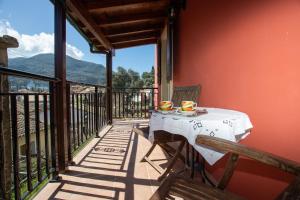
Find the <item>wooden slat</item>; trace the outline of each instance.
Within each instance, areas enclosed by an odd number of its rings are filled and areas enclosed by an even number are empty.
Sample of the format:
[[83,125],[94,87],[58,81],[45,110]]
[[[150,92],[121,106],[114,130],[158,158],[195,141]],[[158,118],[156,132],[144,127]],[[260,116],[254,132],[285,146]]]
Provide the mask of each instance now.
[[107,35],[107,38],[112,39],[118,38],[121,37],[130,37],[138,35],[145,35],[153,33],[155,33],[159,35],[160,35],[160,33],[161,29],[148,29],[139,31],[128,32],[116,34]]
[[136,13],[130,14],[130,13],[123,15],[117,14],[119,15],[92,15],[92,16],[95,20],[95,21],[98,25],[102,24],[111,24],[129,22],[134,22],[139,20],[143,20],[157,18],[162,17],[166,18],[167,17],[167,13],[166,10],[162,9],[163,10],[158,10],[154,12],[150,12]]
[[118,4],[106,6],[101,5],[101,3],[97,4],[95,4],[92,6],[87,4],[87,7],[91,13],[95,13],[99,14],[108,13],[112,14],[113,13],[124,14],[130,12],[135,12],[138,10],[152,10],[154,11],[161,8],[165,8],[169,5],[169,1],[167,0],[163,0],[159,1],[142,2],[138,3],[128,3]]
[[187,200],[215,200],[219,199],[226,200],[239,200],[244,199],[240,197],[228,192],[224,192],[200,183],[199,184],[200,187],[195,188],[191,187],[190,182],[192,182],[192,180],[189,181],[184,184],[176,185],[177,186],[172,185],[170,189],[170,194],[180,197]]
[[105,35],[110,35],[123,34],[135,32],[143,31],[151,29],[157,29],[162,30],[163,26],[164,28],[164,23],[158,22],[151,22],[149,23],[143,24],[136,26],[137,25],[120,26],[107,28],[103,28],[103,33],[104,31]]
[[161,22],[163,23],[165,19],[165,17],[155,17],[157,18],[140,19],[126,21],[122,21],[109,23],[104,23],[99,25],[99,27],[104,28],[116,27],[121,26],[126,26],[131,25],[133,26],[138,25],[136,26],[147,23],[158,22],[158,23]]
[[107,39],[100,29],[97,28],[97,25],[89,14],[84,8],[84,5],[78,1],[76,0],[66,0],[67,5],[69,8],[78,18],[84,25],[97,39],[103,46],[109,50],[113,49],[112,45],[111,44]]
[[217,187],[222,190],[225,189],[229,182],[234,172],[234,170],[236,166],[238,159],[239,156],[236,154],[231,154],[227,162],[224,173],[223,177],[221,178],[220,182],[219,182]]
[[157,41],[157,39],[155,38],[148,38],[144,39],[138,40],[123,42],[115,43],[113,44],[116,49],[122,48],[126,48],[136,46],[151,44],[155,44]]
[[169,177],[162,182],[160,186],[155,192],[149,200],[160,200],[165,199],[166,195],[167,196],[172,183],[175,177],[172,175],[169,176]]
[[147,32],[149,33],[135,34],[125,36],[111,37],[110,39],[113,44],[115,44],[117,42],[124,42],[128,41],[144,39],[151,38],[158,38],[160,34],[158,33],[160,32]]
[[[122,42],[113,43],[114,48],[117,49],[130,47],[142,45],[154,44],[158,41],[157,40],[156,38],[145,38],[147,39],[135,40],[130,41]],[[97,46],[97,48],[104,48],[101,46]]]
[[290,160],[265,152],[248,147],[244,145],[233,142],[219,138],[202,135],[199,135],[196,140],[197,145],[202,145],[207,147],[213,149],[224,152],[229,152],[233,153],[250,158],[274,167],[281,169],[281,170],[292,174],[299,175],[300,175],[300,164]]
[[[83,0],[83,2],[87,8],[88,9],[102,8],[107,7],[118,6],[131,3],[149,2],[154,1],[152,0],[100,0],[102,1],[94,0],[95,1],[87,0]],[[160,0],[155,0],[158,1]]]
[[287,200],[300,199],[300,176],[296,177],[292,183],[275,199],[277,200]]

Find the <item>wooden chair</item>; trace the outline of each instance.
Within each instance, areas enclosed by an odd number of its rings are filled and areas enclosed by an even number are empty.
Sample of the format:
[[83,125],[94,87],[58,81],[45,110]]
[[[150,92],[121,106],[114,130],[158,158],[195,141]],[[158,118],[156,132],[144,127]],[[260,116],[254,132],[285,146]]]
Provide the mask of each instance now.
[[228,184],[232,176],[239,157],[243,156],[279,169],[288,173],[295,175],[295,178],[292,182],[276,199],[279,200],[285,200],[300,199],[300,164],[269,153],[263,152],[262,151],[247,147],[245,145],[239,144],[222,139],[208,136],[197,136],[196,143],[221,152],[229,152],[230,156],[225,167],[225,172],[215,188],[204,184],[195,180],[189,179],[173,174],[167,178],[149,200],[172,199],[171,195],[186,199],[204,199],[202,200],[218,199],[222,200],[229,199],[244,199],[224,190]]
[[[180,135],[173,134],[162,130],[154,131],[154,141],[151,147],[142,159],[141,162],[147,162],[158,171],[162,175],[157,179],[160,181],[170,172],[176,161],[179,157],[184,163],[185,161],[184,157],[181,154],[182,149],[183,149],[186,142],[186,138]],[[200,85],[194,85],[196,86],[175,87],[173,93],[172,101],[175,107],[180,107],[181,101],[186,100],[190,100],[199,103],[199,97],[201,88]],[[152,161],[149,157],[157,145],[161,147],[171,158],[168,163],[166,168],[164,169]],[[132,130],[140,135],[148,137],[149,131],[149,127],[140,128],[136,127]],[[168,144],[168,143],[172,142],[179,142],[179,146],[175,149]]]

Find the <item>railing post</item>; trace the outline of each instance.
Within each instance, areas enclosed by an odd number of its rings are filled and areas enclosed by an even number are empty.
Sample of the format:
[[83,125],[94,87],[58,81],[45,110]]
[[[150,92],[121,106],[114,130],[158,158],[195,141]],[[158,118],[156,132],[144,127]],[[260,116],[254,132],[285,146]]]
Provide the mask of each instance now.
[[65,9],[61,1],[55,1],[55,61],[55,77],[60,80],[56,85],[56,105],[57,113],[56,111],[57,129],[57,142],[58,164],[58,169],[63,172],[67,169],[68,161],[68,146],[67,115],[67,111],[66,88],[66,14]]
[[96,127],[96,138],[99,138],[99,102],[98,102],[99,100],[98,87],[95,87],[95,100],[94,100],[96,108],[95,115],[95,119],[96,125],[95,123]]
[[66,94],[67,110],[67,130],[68,146],[68,164],[73,165],[74,163],[72,159],[72,155],[71,134],[71,102],[70,98],[71,94],[71,88],[70,83],[67,83],[66,86]]
[[[12,141],[11,136],[10,115],[9,96],[0,96],[0,117],[1,115],[0,124],[0,166],[1,164],[0,171],[0,189],[1,194],[0,198],[9,199],[11,198],[11,190],[12,180],[11,176],[12,168],[11,163],[12,165],[12,154],[11,145]],[[14,48],[18,47],[18,42],[15,38],[8,36],[0,37],[0,64],[4,67],[8,67],[8,59],[7,48]],[[8,79],[6,75],[0,75],[0,93],[7,93],[9,90]]]
[[56,138],[57,132],[57,121],[55,117],[56,115],[57,110],[56,107],[56,100],[55,102],[56,96],[56,86],[54,82],[50,82],[49,84],[50,98],[50,141],[51,163],[51,166],[52,178],[51,182],[54,182],[59,180],[58,172],[57,167],[57,146],[56,142],[57,142]]
[[151,104],[151,109],[154,110],[155,109],[154,102],[155,104],[154,99],[155,95],[154,92],[154,88],[152,88],[151,91],[151,99],[152,97],[151,102],[152,106]]
[[110,50],[106,55],[106,72],[107,90],[107,106],[106,110],[107,112],[107,116],[108,124],[112,124],[112,53]]

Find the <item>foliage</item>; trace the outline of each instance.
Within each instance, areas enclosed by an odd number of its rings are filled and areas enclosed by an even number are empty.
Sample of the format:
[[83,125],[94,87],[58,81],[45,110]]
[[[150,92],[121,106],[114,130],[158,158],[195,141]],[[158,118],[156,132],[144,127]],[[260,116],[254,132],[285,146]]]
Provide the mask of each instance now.
[[113,72],[113,81],[112,79],[113,84],[113,88],[136,88],[149,87],[153,87],[154,81],[154,69],[153,66],[150,72],[143,72],[142,76],[137,72],[131,69],[129,69],[127,70],[122,67],[119,66],[116,72]]
[[142,77],[144,83],[144,87],[153,87],[154,81],[154,68],[153,66],[150,72],[143,72]]

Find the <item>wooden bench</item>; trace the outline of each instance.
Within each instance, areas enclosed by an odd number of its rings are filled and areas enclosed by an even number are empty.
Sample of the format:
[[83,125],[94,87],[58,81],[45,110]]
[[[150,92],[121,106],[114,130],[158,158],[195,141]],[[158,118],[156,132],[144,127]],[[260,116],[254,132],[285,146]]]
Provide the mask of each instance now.
[[226,165],[224,173],[216,187],[209,186],[191,179],[187,179],[181,176],[173,174],[166,179],[164,181],[150,199],[152,200],[173,199],[172,195],[185,199],[204,199],[202,200],[217,199],[242,199],[242,198],[225,190],[234,172],[237,163],[240,156],[246,157],[265,164],[274,167],[291,174],[295,175],[295,178],[290,185],[275,199],[280,200],[289,200],[300,199],[300,164],[290,160],[265,152],[236,143],[222,139],[209,136],[199,135],[196,140],[196,143],[205,147],[222,152],[228,152],[230,155]]

